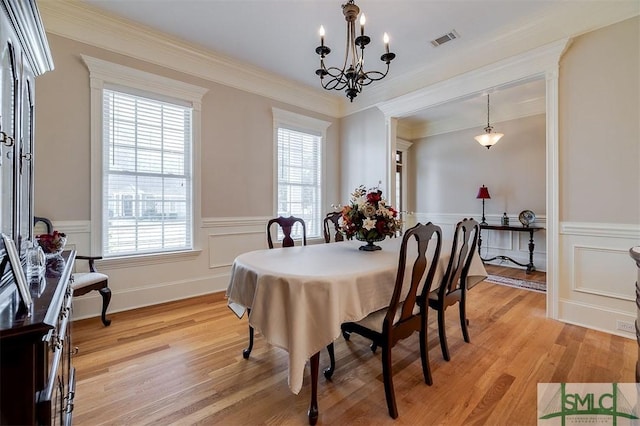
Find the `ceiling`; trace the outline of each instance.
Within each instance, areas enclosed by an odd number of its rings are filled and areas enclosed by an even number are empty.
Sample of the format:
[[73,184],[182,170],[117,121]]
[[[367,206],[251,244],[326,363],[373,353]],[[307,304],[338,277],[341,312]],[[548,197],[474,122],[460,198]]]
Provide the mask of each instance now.
[[[377,59],[383,52],[382,33],[387,32],[390,37],[390,48],[397,56],[386,79],[365,88],[365,92],[376,85],[383,86],[388,94],[396,96],[452,76],[557,40],[574,36],[640,14],[640,3],[636,0],[551,1],[543,0],[505,0],[497,1],[475,0],[442,1],[430,0],[357,0],[357,4],[367,16],[366,33],[372,40],[366,51],[368,69],[382,70],[383,63]],[[306,86],[320,88],[315,72],[320,62],[314,48],[319,45],[318,29],[322,24],[326,31],[325,44],[333,50],[326,60],[328,65],[340,65],[344,56],[345,23],[341,8],[341,0],[84,0],[84,4],[160,31],[238,62],[248,64]],[[492,116],[495,107],[496,118],[501,117],[500,104],[506,111],[514,103],[531,103],[533,99],[544,99],[544,81],[515,87],[487,88],[492,93]],[[472,115],[475,123],[486,121],[486,97],[475,93],[471,98],[456,102],[456,115]],[[445,121],[454,105],[443,105],[434,110],[407,118],[407,123],[417,126],[426,120]],[[436,48],[429,42],[453,30],[459,34],[459,38]],[[353,102],[366,101],[364,93]],[[335,96],[344,97],[344,92],[333,92]]]

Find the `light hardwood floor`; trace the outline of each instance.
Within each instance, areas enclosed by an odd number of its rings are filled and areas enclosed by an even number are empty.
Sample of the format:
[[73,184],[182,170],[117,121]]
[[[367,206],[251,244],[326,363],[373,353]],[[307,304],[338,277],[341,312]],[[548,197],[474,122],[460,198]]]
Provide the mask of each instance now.
[[507,265],[501,264],[495,265],[489,264],[485,264],[485,268],[488,274],[501,276],[510,278],[519,279],[542,282],[546,282],[546,273],[541,271],[533,271],[529,273],[526,273],[526,269],[521,268],[511,267]]
[[[372,354],[365,340],[355,335],[346,343],[341,337],[336,340],[337,368],[332,381],[319,378],[319,424],[344,425],[436,425],[536,425],[536,383],[541,382],[633,382],[637,350],[636,341],[545,319],[545,294],[538,293],[482,282],[471,290],[468,307],[471,343],[463,342],[459,328],[457,307],[449,308],[447,315],[451,362],[444,361],[439,347],[434,315],[430,315],[429,346],[434,385],[428,387],[422,380],[417,334],[399,343],[393,350],[394,383],[400,417],[394,421],[387,414],[381,374],[380,352]],[[292,394],[287,385],[287,353],[271,346],[258,333],[251,359],[243,360],[241,352],[247,343],[247,321],[239,319],[228,309],[222,295],[217,294],[111,315],[112,326],[104,328],[98,318],[74,322],[74,343],[80,350],[74,361],[77,369],[77,388],[73,420],[76,425],[118,424],[137,425],[198,424],[237,425],[273,424],[306,425],[310,388],[308,373],[299,396]],[[321,367],[329,363],[324,350],[320,359]]]

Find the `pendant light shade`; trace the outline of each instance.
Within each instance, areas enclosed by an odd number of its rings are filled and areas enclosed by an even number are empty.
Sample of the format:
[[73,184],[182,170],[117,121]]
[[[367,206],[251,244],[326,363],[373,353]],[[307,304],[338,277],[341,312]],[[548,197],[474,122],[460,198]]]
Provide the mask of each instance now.
[[488,149],[499,141],[504,135],[503,133],[497,133],[493,132],[493,128],[490,124],[490,118],[489,113],[490,111],[489,94],[487,94],[487,125],[484,129],[485,133],[475,136],[475,140],[483,146]]

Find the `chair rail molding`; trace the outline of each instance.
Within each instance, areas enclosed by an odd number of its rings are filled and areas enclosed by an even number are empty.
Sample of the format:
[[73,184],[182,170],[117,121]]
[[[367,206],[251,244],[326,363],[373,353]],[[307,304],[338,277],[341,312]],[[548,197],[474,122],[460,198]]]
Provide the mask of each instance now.
[[560,233],[564,235],[585,236],[594,236],[616,238],[634,239],[640,244],[640,224],[628,224],[606,223],[574,222],[562,222]]

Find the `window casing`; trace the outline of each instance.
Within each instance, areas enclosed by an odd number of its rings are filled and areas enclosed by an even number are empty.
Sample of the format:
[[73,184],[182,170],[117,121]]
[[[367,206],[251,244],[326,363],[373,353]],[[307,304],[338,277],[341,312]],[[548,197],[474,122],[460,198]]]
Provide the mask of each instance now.
[[200,182],[198,162],[200,147],[201,100],[207,89],[82,55],[91,73],[91,253],[107,258],[124,257],[190,251],[198,248],[198,239],[194,226],[200,222]]
[[[326,129],[331,123],[273,108],[274,109],[275,181],[276,192],[275,196],[276,216],[294,216],[302,218],[306,225],[307,238],[320,238],[322,234],[322,225],[324,198],[324,142],[326,138]],[[301,239],[301,227],[294,227],[292,237]],[[280,230],[278,230],[278,240],[282,238]]]
[[192,108],[105,88],[103,92],[103,213],[103,257],[193,249],[192,175],[191,171],[192,159]]

